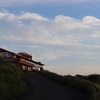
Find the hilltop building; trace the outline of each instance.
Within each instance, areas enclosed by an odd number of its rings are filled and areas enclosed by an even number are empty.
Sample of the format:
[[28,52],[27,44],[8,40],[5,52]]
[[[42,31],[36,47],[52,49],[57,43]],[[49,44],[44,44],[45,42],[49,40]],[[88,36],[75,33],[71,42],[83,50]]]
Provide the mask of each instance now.
[[39,70],[43,70],[43,68],[44,64],[43,64],[40,62],[39,62],[32,60],[32,55],[29,54],[24,52],[16,53],[6,50],[2,48],[0,48],[0,59],[5,60],[9,62],[11,62],[17,65],[18,66],[20,66],[18,67],[24,70],[30,71]]

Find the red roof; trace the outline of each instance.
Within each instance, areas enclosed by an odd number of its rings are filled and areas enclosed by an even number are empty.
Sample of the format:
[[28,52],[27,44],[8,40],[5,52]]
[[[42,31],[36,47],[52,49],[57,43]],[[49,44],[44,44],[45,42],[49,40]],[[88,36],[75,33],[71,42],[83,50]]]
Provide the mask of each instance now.
[[28,57],[32,57],[33,56],[25,52],[20,52],[17,54]]
[[43,65],[41,66],[45,65],[40,62],[35,61],[30,59],[28,59],[21,55],[24,55],[32,57],[32,56],[27,53],[23,52],[21,52],[17,54],[13,52],[6,50],[2,48],[0,48],[0,51],[4,51],[8,52],[12,54],[15,54],[16,56],[20,56],[20,57],[32,62],[36,64]]

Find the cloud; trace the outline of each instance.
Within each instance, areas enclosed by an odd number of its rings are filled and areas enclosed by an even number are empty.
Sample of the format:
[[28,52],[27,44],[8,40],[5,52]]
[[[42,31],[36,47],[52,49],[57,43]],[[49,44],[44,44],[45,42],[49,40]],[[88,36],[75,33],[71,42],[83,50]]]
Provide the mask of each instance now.
[[[6,12],[2,12],[0,13],[1,31],[1,35],[2,39],[8,40],[10,41],[17,42],[17,39],[19,42],[23,41],[41,43],[43,43],[51,45],[70,45],[88,44],[83,42],[85,41],[83,40],[87,40],[85,42],[91,41],[97,37],[98,37],[100,31],[99,28],[100,24],[100,20],[92,16],[88,16],[84,17],[80,20],[81,19],[77,19],[66,16],[61,15],[57,16],[52,20],[44,17],[40,15],[39,14],[26,12],[27,13],[21,13],[20,15],[16,15],[11,13]],[[6,26],[6,31],[5,29]],[[2,33],[3,30],[3,35]],[[8,25],[10,26],[7,26]]]
[[29,20],[36,20],[40,21],[38,20],[43,21],[47,21],[48,19],[49,18],[45,18],[39,15],[40,14],[32,13],[29,12],[25,13],[24,12],[17,18],[20,20],[26,20],[24,19]]
[[[25,45],[27,46],[22,47],[29,51],[28,48],[30,48],[30,53],[31,53],[34,47],[34,45],[36,45],[35,47],[38,47],[38,45],[42,45],[46,47],[44,48],[40,48],[40,50],[38,51],[39,48],[35,48],[39,58],[42,59],[56,59],[61,57],[73,55],[77,55],[81,56],[83,55],[87,56],[90,55],[94,55],[92,56],[99,54],[100,44],[100,19],[97,18],[92,16],[86,16],[80,19],[73,18],[68,16],[61,15],[55,16],[55,18],[54,19],[50,19],[38,14],[34,13],[27,12],[23,12],[19,14],[16,15],[16,14],[5,11],[1,12],[0,13],[0,40],[1,46],[8,47],[2,44],[4,44],[8,45],[9,48],[9,44],[16,45],[16,44],[21,45]],[[26,45],[33,45],[29,47]],[[17,48],[19,47],[14,47]],[[98,52],[97,50],[98,48]],[[39,56],[40,54],[40,58]]]
[[83,21],[83,23],[93,25],[100,25],[100,19],[96,18],[92,16],[87,16],[82,19]]

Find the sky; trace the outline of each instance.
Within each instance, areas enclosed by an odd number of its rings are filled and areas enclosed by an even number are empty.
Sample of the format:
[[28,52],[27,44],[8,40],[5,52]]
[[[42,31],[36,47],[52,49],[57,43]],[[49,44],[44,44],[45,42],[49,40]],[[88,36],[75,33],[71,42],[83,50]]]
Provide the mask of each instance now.
[[0,47],[17,53],[20,52],[26,52],[33,55],[33,60],[41,62],[45,64],[44,69],[52,71],[62,75],[69,75],[67,74],[73,75],[80,74],[84,75],[96,73],[99,74],[100,72],[100,10],[99,12],[100,6],[100,0],[26,0],[28,1],[22,0],[0,0]]

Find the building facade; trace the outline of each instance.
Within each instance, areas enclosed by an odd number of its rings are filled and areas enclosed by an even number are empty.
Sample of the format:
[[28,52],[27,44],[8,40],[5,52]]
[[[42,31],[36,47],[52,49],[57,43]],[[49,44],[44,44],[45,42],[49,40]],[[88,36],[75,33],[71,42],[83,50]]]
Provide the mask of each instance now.
[[32,60],[32,55],[29,54],[24,52],[16,53],[6,50],[2,48],[0,48],[0,59],[10,62],[14,63],[16,65],[20,68],[24,70],[30,71],[39,70],[43,70],[43,68],[44,64],[43,64],[40,62],[39,62]]

